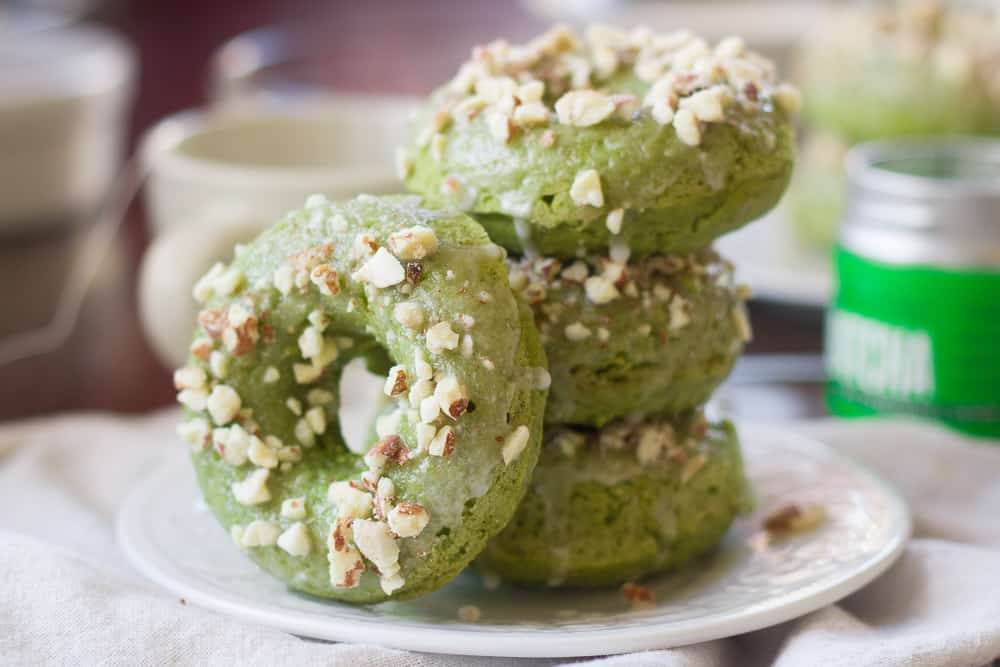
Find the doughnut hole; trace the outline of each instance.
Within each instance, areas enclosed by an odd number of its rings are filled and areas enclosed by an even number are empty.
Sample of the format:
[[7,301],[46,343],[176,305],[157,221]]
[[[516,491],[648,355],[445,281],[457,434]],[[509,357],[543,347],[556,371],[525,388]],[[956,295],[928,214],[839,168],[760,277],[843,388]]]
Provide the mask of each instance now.
[[363,454],[371,447],[371,430],[369,426],[380,411],[386,406],[387,400],[382,391],[382,387],[385,381],[384,376],[377,375],[370,370],[368,361],[362,357],[356,357],[345,366],[339,381],[339,394],[341,398],[338,415],[342,435],[347,446],[352,452]]

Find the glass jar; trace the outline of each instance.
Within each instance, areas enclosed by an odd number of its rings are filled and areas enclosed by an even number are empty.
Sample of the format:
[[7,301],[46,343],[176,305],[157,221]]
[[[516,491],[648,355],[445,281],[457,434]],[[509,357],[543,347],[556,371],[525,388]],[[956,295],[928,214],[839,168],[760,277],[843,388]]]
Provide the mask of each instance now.
[[874,142],[852,149],[846,160],[849,189],[847,210],[834,254],[837,289],[827,319],[826,336],[827,402],[834,415],[909,414],[937,419],[974,435],[1000,437],[1000,141],[979,139]]

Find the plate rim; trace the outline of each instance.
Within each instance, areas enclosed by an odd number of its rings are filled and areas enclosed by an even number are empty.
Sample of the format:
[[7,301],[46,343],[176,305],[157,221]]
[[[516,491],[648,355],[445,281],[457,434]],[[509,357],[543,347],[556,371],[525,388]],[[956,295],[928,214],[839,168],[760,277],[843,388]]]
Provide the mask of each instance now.
[[248,604],[222,588],[220,592],[204,591],[166,568],[159,567],[141,551],[140,538],[129,527],[141,524],[140,500],[152,493],[161,479],[171,479],[188,466],[186,458],[170,460],[139,482],[127,496],[116,516],[116,538],[131,565],[149,580],[203,608],[300,636],[335,642],[353,642],[360,636],[377,636],[379,645],[402,650],[475,656],[559,658],[599,656],[684,646],[751,632],[792,620],[837,602],[876,579],[900,558],[912,534],[912,518],[907,504],[895,488],[864,465],[820,441],[791,428],[749,424],[738,425],[742,437],[762,437],[767,434],[796,442],[795,446],[837,458],[874,484],[887,499],[893,525],[901,526],[882,547],[862,563],[837,574],[833,583],[815,582],[793,592],[708,622],[703,619],[658,622],[654,617],[641,627],[618,628],[613,625],[576,631],[562,639],[555,639],[553,634],[503,625],[502,632],[480,630],[485,624],[457,624],[440,627],[430,634],[425,627],[394,626],[392,633],[385,632],[385,619],[322,619],[309,612],[279,611]]
[[[810,248],[794,237],[791,227],[789,205],[785,200],[756,220],[717,239],[715,243],[717,250],[736,264],[736,280],[752,285],[755,299],[765,302],[808,309],[822,309],[828,306],[837,288],[832,260],[833,249]],[[790,262],[783,252],[774,250],[775,244],[780,248],[791,249],[798,260],[809,263],[798,267]],[[769,255],[758,250],[762,245],[771,248]]]

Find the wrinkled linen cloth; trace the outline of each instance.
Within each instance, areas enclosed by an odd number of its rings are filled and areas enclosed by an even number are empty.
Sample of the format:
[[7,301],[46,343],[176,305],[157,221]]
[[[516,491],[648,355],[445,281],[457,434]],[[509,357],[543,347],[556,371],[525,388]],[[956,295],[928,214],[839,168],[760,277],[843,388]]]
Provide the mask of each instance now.
[[134,665],[157,664],[240,665],[429,666],[559,665],[576,662],[602,667],[668,665],[702,667],[729,665],[829,666],[947,665],[985,665],[1000,657],[1000,446],[975,442],[929,424],[905,421],[803,422],[788,425],[865,463],[897,487],[911,503],[916,534],[899,562],[874,582],[838,604],[767,630],[678,649],[579,660],[479,658],[412,653],[372,645],[316,642],[227,617],[188,603],[140,577],[117,547],[113,527],[116,510],[131,488],[160,465],[180,445],[173,434],[178,412],[170,410],[139,418],[94,414],[60,416],[0,425],[0,664]]

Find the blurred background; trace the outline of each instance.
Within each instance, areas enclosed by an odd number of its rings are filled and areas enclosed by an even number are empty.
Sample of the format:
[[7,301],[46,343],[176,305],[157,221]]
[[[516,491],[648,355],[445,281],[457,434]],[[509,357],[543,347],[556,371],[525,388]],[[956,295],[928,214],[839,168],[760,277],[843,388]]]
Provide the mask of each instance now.
[[[191,321],[190,281],[215,260],[213,243],[194,243],[178,231],[183,225],[218,228],[214,240],[229,247],[260,223],[229,207],[204,210],[204,201],[238,200],[241,187],[259,217],[299,191],[260,193],[278,182],[341,192],[393,190],[391,148],[405,133],[403,122],[414,100],[448,78],[474,45],[502,36],[514,41],[527,39],[557,20],[575,24],[596,20],[666,29],[689,27],[714,40],[736,33],[779,63],[780,70],[810,94],[809,76],[822,79],[842,64],[838,49],[865,55],[888,34],[913,48],[917,81],[943,74],[958,77],[972,66],[952,46],[908,45],[910,29],[933,41],[942,31],[935,3],[924,3],[900,20],[889,2],[863,20],[869,33],[848,22],[842,30],[855,41],[823,46],[818,55],[800,47],[804,35],[835,32],[827,4],[792,0],[781,2],[694,2],[595,0],[305,2],[298,0],[246,0],[241,3],[144,0],[43,0],[0,3],[0,337],[9,343],[0,357],[0,420],[83,408],[136,412],[173,404],[170,370]],[[807,115],[813,125],[804,135],[803,163],[788,200],[768,220],[724,239],[721,246],[756,292],[750,308],[756,337],[719,399],[733,414],[766,419],[823,415],[823,313],[834,289],[828,254],[844,196],[839,162],[850,143],[893,134],[995,131],[1000,116],[986,100],[982,127],[954,120],[954,109],[943,109],[936,125],[911,128],[898,114],[881,126],[858,127],[847,111],[829,106]],[[237,180],[194,163],[214,151],[262,169]],[[295,132],[273,121],[259,125],[261,108],[296,116]],[[46,338],[22,337],[57,318]],[[851,3],[834,9],[871,11],[873,3]],[[904,81],[895,71],[879,81]],[[179,157],[176,146],[195,146]],[[896,56],[874,55],[883,64]],[[8,345],[18,335],[21,348]]]

